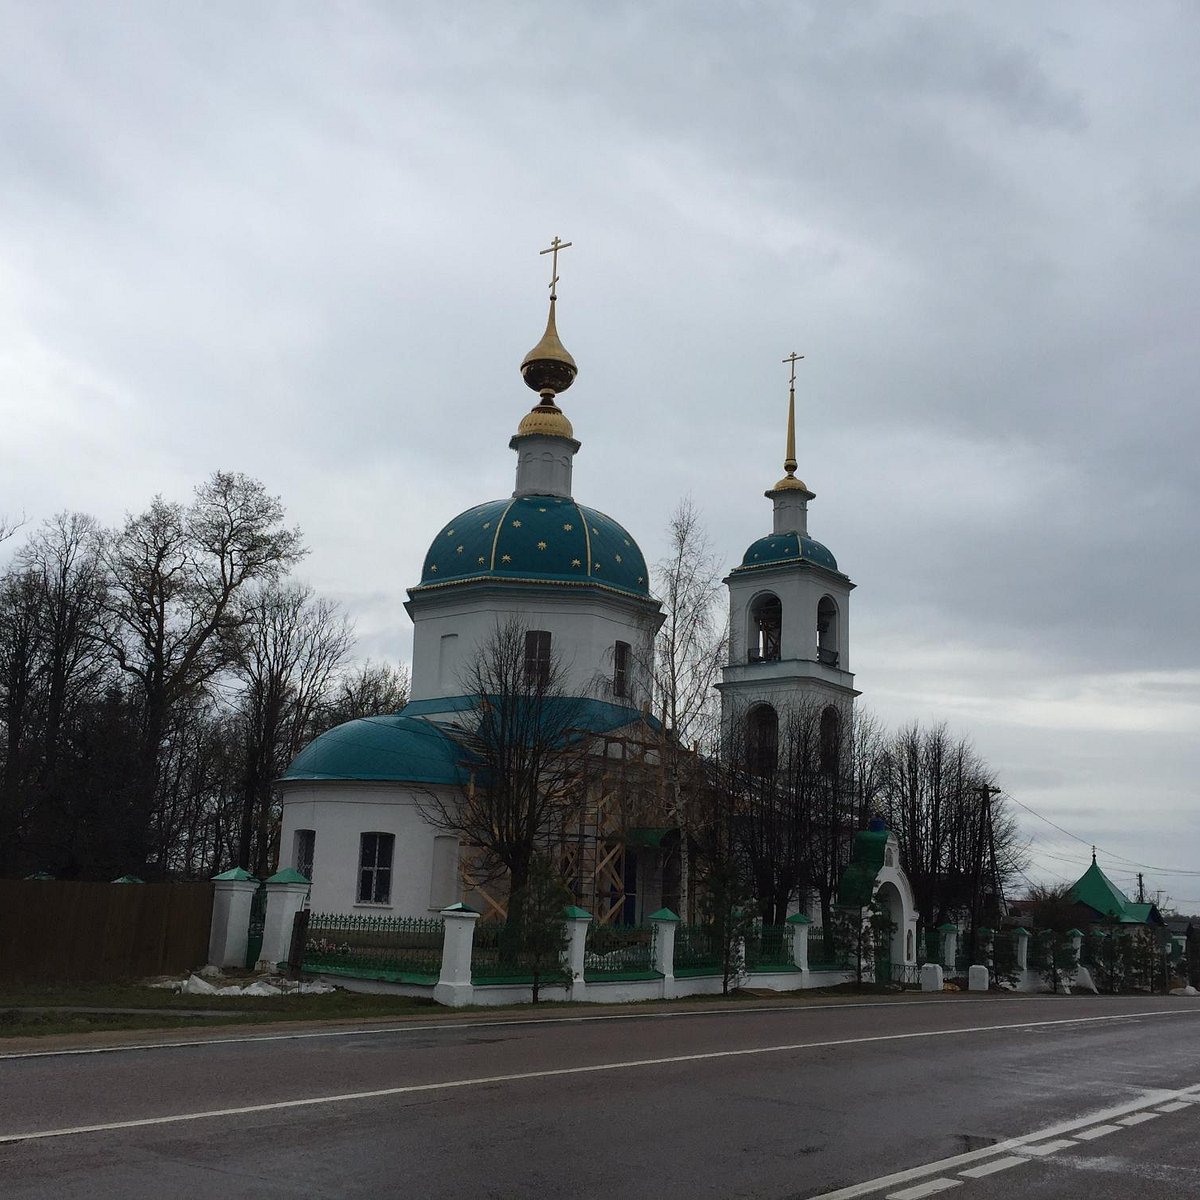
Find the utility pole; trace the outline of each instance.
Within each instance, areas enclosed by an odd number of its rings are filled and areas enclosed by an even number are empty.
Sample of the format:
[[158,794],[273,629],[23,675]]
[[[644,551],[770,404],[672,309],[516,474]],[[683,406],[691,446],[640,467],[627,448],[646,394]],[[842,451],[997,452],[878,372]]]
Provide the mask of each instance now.
[[1144,880],[1142,872],[1138,872],[1137,876],[1138,886],[1138,904],[1145,904],[1145,899]]
[[976,852],[974,856],[971,909],[970,956],[974,962],[977,948],[977,932],[982,901],[982,880],[985,845],[990,847],[992,877],[993,885],[998,877],[991,814],[991,797],[1001,792],[1000,788],[986,784],[980,784],[972,789],[981,798],[981,807]]

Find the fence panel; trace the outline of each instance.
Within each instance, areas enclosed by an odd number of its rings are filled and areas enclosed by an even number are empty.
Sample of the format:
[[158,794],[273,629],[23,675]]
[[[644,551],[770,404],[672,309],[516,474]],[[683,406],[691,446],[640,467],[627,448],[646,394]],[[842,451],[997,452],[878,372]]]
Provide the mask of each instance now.
[[631,926],[599,926],[594,923],[588,928],[584,965],[584,977],[586,981],[659,979],[661,974],[654,969],[654,954],[656,931],[655,925]]
[[836,930],[829,931],[828,937],[825,928],[811,925],[809,935],[809,970],[819,971],[852,970],[852,950],[846,938],[838,936]]
[[798,970],[794,962],[794,927],[789,925],[777,926],[756,926],[746,940],[746,968],[752,972],[773,972]]
[[505,922],[479,922],[475,929],[472,951],[472,981],[477,984],[500,983],[532,983],[536,977],[539,983],[560,983],[568,980],[568,975],[559,957],[533,951],[522,943],[519,930]]
[[681,977],[723,974],[723,961],[718,938],[710,927],[680,924],[676,928],[673,974]]
[[213,889],[210,882],[173,882],[117,885],[103,882],[0,880],[0,978],[16,981],[109,981],[180,972],[202,966],[207,958]]
[[311,913],[301,968],[307,971],[347,975],[397,982],[435,983],[440,973],[445,922],[441,918],[377,917],[358,914]]

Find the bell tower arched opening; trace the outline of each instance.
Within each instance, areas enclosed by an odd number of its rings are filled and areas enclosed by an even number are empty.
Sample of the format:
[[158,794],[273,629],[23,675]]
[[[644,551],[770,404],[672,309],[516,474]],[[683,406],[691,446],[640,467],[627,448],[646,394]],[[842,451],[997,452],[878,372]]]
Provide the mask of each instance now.
[[782,606],[778,597],[772,593],[765,593],[755,598],[750,607],[749,618],[748,661],[753,662],[779,661],[781,654]]
[[816,626],[817,642],[817,657],[819,662],[831,666],[837,666],[839,657],[838,648],[838,610],[835,601],[826,594],[818,601]]

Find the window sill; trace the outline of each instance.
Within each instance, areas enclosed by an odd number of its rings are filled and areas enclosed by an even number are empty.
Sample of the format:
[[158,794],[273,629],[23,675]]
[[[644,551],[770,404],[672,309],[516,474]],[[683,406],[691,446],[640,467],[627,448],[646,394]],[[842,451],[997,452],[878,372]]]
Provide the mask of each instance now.
[[394,906],[389,902],[355,902],[352,908],[386,909],[390,909]]

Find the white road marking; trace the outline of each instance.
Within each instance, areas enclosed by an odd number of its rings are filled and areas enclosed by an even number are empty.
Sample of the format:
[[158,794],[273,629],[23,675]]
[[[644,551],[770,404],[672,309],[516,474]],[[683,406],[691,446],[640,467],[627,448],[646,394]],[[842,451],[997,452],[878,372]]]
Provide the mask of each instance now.
[[1072,1139],[1061,1139],[1045,1143],[1024,1146],[1020,1149],[1022,1154],[1030,1154],[1040,1156],[1044,1156],[1056,1153],[1060,1150],[1076,1144]]
[[[1092,1024],[1124,1019],[1132,1015],[1149,1016],[1176,1015],[1179,1010],[1157,1010],[1148,1013],[1085,1017],[899,1033],[697,1053],[459,1079],[234,1107],[47,1130],[0,1134],[0,1144],[23,1141],[170,1124],[446,1090],[577,1075],[857,1045],[896,1042],[1063,1025]],[[948,1164],[970,1163],[981,1157],[1016,1148],[1043,1137],[1065,1133],[1071,1129],[1181,1097],[1182,1091],[1161,1091],[1138,1101],[1077,1121],[943,1161]],[[935,1163],[874,1182],[868,1190],[934,1173]],[[855,1189],[829,1193],[829,1197],[865,1194],[857,1189],[868,1185],[856,1185]]]
[[927,1183],[889,1194],[886,1200],[921,1200],[925,1197],[933,1195],[961,1185],[961,1181],[943,1178],[933,1180]]
[[980,1166],[961,1171],[962,1176],[973,1179],[985,1177],[1015,1166],[1029,1162],[1028,1158],[1021,1156],[1007,1156]]
[[[1104,1124],[1094,1128],[1080,1131],[1074,1135],[1077,1140],[1090,1141],[1120,1130],[1120,1126],[1111,1124]],[[1180,1107],[1187,1107],[1187,1104],[1181,1104]]]
[[1117,1123],[1127,1126],[1135,1126],[1156,1118],[1159,1114],[1155,1112],[1141,1112],[1122,1119]]
[[[727,1015],[748,1016],[763,1013],[798,1013],[865,1008],[926,1006],[947,1001],[926,1000],[829,1003],[808,1005],[788,1004],[714,1008],[698,1007],[683,1010],[645,1011],[586,1015],[466,1021],[447,1019],[430,1024],[306,1031],[159,1042],[30,1051],[0,1054],[0,1060],[73,1056],[239,1044],[454,1031],[460,1029],[560,1025]],[[1069,1003],[1066,999],[1047,996],[1020,997],[1018,1003],[1052,1002]],[[1001,1003],[1005,1001],[981,998],[956,998],[949,1004]]]
[[1163,1114],[1169,1114],[1189,1107],[1189,1103],[1184,1101],[1176,1101],[1159,1106],[1158,1111]]
[[852,1200],[926,1177],[961,1168],[1000,1155],[1022,1150],[1031,1143],[1068,1134],[1075,1135],[1076,1131],[1150,1107],[1177,1100],[1200,1102],[1200,1083],[1178,1090],[1150,1090],[1140,1099],[1088,1114],[1084,1117],[1063,1122],[983,1148],[922,1165],[823,1194],[820,1200]]

